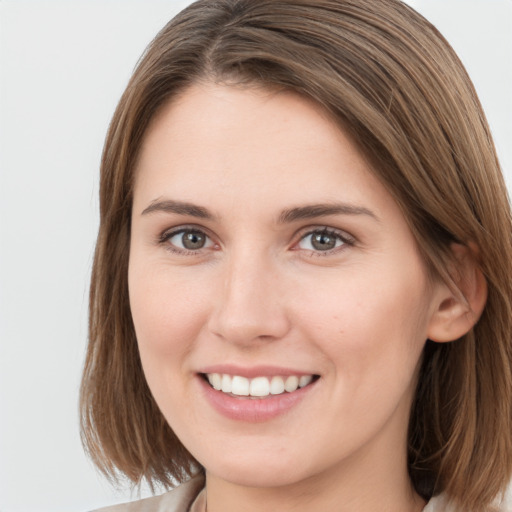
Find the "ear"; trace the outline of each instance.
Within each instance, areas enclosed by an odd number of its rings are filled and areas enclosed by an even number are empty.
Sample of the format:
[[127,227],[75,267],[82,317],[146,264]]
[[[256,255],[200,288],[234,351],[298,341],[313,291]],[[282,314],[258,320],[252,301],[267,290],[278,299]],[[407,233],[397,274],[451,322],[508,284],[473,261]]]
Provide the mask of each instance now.
[[478,263],[478,249],[471,243],[467,246],[460,244],[452,244],[451,249],[453,253],[453,265],[450,269],[449,273],[452,279],[451,285],[441,282],[435,285],[438,287],[435,294],[434,311],[430,319],[428,334],[428,338],[436,342],[447,342],[456,340],[467,333],[476,324],[482,313],[487,299],[487,283]]

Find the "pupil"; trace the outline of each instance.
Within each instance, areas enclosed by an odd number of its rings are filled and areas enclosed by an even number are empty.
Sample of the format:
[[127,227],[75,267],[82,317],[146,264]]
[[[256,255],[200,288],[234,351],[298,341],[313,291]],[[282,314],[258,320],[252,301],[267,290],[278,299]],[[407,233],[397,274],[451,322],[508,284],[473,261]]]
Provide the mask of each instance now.
[[202,248],[205,243],[205,237],[201,233],[193,232],[188,232],[183,234],[182,240],[183,246],[187,249],[192,249],[190,250],[198,249]]
[[335,238],[328,234],[322,233],[318,233],[313,235],[312,240],[312,244],[315,249],[324,251],[329,250],[335,248],[336,242]]

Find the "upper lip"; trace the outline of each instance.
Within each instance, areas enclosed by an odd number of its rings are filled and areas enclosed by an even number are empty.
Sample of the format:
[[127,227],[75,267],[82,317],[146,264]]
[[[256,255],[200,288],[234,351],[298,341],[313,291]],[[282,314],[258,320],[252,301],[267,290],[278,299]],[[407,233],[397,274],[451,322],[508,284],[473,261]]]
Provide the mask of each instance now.
[[294,375],[298,376],[307,375],[316,375],[316,373],[308,370],[304,370],[293,368],[271,365],[241,366],[229,364],[219,364],[217,365],[211,365],[199,369],[198,373],[203,374],[210,374],[214,373],[240,376],[248,378],[252,378],[265,376],[267,377],[280,376],[284,377]]

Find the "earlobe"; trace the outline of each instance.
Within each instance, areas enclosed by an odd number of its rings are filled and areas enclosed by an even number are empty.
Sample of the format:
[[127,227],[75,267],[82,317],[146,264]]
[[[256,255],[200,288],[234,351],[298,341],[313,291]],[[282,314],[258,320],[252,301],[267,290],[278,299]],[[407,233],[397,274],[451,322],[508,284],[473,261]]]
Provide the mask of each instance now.
[[450,272],[452,279],[452,284],[440,283],[436,299],[435,309],[429,323],[428,338],[436,342],[445,342],[454,341],[469,332],[479,319],[485,306],[487,298],[487,283],[478,263],[478,250],[472,243],[467,246],[459,244],[452,244],[451,248],[454,256],[453,267]]

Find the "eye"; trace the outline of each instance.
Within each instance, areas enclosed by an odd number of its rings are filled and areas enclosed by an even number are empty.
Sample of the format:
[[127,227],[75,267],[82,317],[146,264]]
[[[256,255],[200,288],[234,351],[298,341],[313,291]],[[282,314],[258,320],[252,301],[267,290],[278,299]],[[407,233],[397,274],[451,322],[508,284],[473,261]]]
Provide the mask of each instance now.
[[160,241],[163,243],[169,244],[171,250],[178,252],[195,252],[215,246],[213,242],[207,234],[200,230],[191,228],[181,228],[181,229],[168,232],[163,234]]
[[305,234],[301,239],[297,245],[298,248],[304,250],[318,252],[327,252],[335,250],[345,245],[350,245],[354,242],[352,238],[345,234],[328,228],[320,228]]

